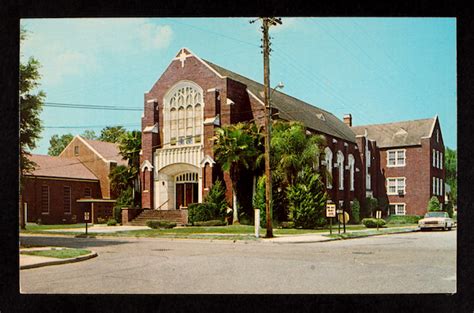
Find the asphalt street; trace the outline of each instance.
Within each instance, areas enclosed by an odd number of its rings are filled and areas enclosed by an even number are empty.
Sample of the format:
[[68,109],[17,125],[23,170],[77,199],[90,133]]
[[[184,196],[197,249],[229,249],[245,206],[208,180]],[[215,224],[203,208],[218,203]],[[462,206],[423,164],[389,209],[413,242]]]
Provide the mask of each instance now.
[[96,294],[119,293],[166,294],[209,293],[226,294],[230,293],[259,294],[275,293],[288,294],[294,293],[307,294],[448,293],[456,293],[456,230],[446,232],[434,231],[379,236],[358,239],[313,243],[272,243],[257,241],[202,240],[135,238],[94,239],[30,236],[20,237],[23,244],[38,244],[90,249],[97,252],[99,256],[93,259],[81,262],[20,271],[21,293],[91,293]]

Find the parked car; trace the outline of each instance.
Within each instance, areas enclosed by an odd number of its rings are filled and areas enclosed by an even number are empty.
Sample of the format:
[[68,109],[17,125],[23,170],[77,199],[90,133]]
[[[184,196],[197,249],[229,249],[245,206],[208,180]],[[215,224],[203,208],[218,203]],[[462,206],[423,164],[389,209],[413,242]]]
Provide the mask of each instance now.
[[439,228],[443,230],[451,230],[454,224],[454,222],[449,216],[447,212],[439,211],[433,211],[435,212],[430,212],[426,213],[423,219],[419,220],[418,225],[420,229],[421,230],[428,229]]

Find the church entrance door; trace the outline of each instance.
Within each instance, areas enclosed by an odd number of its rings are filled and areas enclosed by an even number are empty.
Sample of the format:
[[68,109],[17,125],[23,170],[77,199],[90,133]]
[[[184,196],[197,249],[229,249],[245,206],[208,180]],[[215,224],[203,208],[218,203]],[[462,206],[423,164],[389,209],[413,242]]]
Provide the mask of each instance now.
[[190,204],[198,202],[198,184],[197,179],[198,181],[197,173],[184,173],[176,177],[176,209],[187,208]]

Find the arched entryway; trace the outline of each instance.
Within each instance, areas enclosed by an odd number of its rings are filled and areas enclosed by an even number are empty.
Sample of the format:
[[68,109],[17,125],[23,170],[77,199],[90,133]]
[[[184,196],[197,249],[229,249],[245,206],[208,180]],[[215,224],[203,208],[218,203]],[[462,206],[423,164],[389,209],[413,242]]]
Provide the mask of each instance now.
[[191,172],[186,172],[175,177],[175,187],[176,192],[175,201],[177,209],[186,208],[193,203],[197,203],[199,199],[198,178],[198,174]]

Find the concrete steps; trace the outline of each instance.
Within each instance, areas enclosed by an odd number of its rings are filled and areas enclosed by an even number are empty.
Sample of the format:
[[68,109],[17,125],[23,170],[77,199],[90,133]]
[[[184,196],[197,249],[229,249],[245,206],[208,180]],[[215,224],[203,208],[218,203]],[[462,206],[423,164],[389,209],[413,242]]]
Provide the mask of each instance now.
[[145,210],[131,221],[127,225],[138,226],[146,226],[146,222],[149,220],[154,220],[163,221],[174,222],[178,225],[186,225],[188,221],[188,214],[187,210]]

